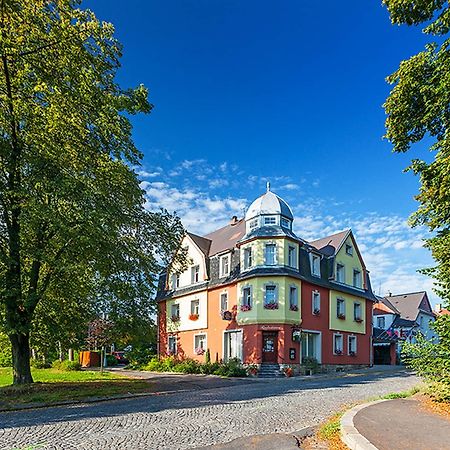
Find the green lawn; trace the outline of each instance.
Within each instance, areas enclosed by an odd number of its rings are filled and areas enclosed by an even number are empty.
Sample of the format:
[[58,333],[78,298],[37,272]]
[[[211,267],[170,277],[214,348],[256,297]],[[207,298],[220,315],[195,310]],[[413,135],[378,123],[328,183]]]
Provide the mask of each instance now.
[[17,404],[32,403],[51,403],[68,400],[80,400],[92,397],[99,397],[141,392],[153,392],[154,386],[147,381],[128,378],[107,372],[103,374],[95,371],[62,371],[55,369],[31,369],[35,384],[22,386],[12,386],[12,372],[10,368],[0,368],[0,408],[10,408]]

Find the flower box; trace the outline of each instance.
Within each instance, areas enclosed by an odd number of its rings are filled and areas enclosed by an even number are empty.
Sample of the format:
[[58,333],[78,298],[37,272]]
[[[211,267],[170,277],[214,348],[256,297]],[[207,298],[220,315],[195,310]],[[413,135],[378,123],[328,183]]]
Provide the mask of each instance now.
[[196,348],[195,351],[196,355],[200,355],[199,356],[204,354],[205,352],[205,350],[203,348],[199,347],[200,348]]
[[320,313],[320,309],[316,308],[313,310],[313,314],[315,315],[319,315]]
[[342,355],[342,350],[339,349],[335,349],[334,353],[336,354],[334,355]]
[[198,320],[199,316],[198,314],[191,314],[190,313],[189,318],[191,321],[195,321]]
[[299,310],[297,305],[290,305],[290,310],[293,311],[297,311]]
[[346,316],[344,315],[346,314],[340,313],[336,315],[338,316],[337,317],[342,320],[344,320]]
[[355,318],[354,320],[356,321],[354,322],[361,323],[363,322],[363,319],[361,318]]
[[250,305],[241,305],[241,307],[240,308],[242,312],[250,311],[252,309]]
[[279,308],[279,307],[278,303],[266,303],[268,304],[264,304],[264,309],[274,310]]
[[354,351],[350,351],[349,354],[349,356],[356,356],[356,352]]
[[180,317],[176,315],[172,315],[171,318],[172,322],[178,322],[180,319]]

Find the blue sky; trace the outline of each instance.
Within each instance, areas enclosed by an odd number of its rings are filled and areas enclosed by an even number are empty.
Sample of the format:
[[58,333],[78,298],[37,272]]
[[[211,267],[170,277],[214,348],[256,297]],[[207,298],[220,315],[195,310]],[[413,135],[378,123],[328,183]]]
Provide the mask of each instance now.
[[400,62],[422,49],[427,39],[418,28],[392,26],[382,2],[364,1],[323,2],[228,0],[126,1],[89,0],[82,4],[94,10],[99,18],[114,23],[118,39],[125,45],[118,81],[126,87],[142,83],[150,89],[150,100],[156,106],[152,114],[133,118],[135,142],[145,155],[141,175],[147,194],[149,208],[165,207],[178,213],[191,231],[201,234],[225,224],[232,214],[242,215],[243,209],[263,191],[268,178],[275,192],[289,202],[296,217],[296,233],[306,239],[313,239],[349,227],[353,229],[371,274],[375,293],[431,290],[431,281],[415,271],[432,263],[429,253],[421,247],[421,239],[427,235],[425,229],[410,230],[406,223],[407,217],[418,207],[413,198],[418,189],[418,179],[402,171],[413,157],[430,158],[422,143],[405,155],[392,155],[390,144],[383,139],[385,117],[382,105],[389,92],[385,77],[395,70]]

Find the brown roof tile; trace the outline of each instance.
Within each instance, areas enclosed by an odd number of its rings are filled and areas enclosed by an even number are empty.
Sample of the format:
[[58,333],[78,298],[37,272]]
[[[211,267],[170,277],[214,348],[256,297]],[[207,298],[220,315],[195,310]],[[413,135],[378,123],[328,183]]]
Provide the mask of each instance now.
[[229,224],[205,236],[204,238],[211,241],[211,245],[209,249],[209,256],[231,249],[235,247],[237,242],[245,235],[245,222],[243,218],[237,221]]
[[194,234],[189,232],[187,233],[190,237],[205,255],[206,256],[208,256],[211,245],[211,240],[205,238]]
[[335,253],[338,248],[340,247],[350,231],[349,229],[343,231],[320,239],[308,243],[313,246],[327,255],[331,255]]
[[411,320],[415,320],[420,310],[426,311],[432,314],[431,306],[430,306],[427,295],[425,291],[413,293],[393,295],[383,298],[390,303],[399,311],[401,318]]

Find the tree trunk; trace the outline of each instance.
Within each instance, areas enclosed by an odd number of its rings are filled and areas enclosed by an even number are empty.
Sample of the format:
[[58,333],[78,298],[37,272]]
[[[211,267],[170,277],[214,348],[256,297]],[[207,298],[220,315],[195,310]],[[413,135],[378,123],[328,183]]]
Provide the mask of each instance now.
[[13,374],[13,385],[33,383],[30,366],[30,357],[29,334],[17,334],[9,335],[12,346]]

